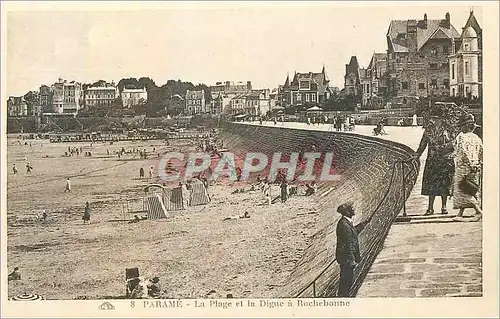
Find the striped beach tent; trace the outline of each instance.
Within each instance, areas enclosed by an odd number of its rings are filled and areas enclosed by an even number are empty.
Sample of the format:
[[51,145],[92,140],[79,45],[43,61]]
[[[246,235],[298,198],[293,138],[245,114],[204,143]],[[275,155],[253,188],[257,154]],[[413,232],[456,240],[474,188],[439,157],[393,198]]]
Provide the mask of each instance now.
[[152,196],[148,196],[146,200],[147,206],[148,215],[148,219],[158,219],[167,218],[167,211],[163,202],[163,201],[162,197],[158,194],[153,194]]
[[191,184],[192,188],[191,189],[191,196],[190,200],[191,206],[204,205],[208,204],[210,201],[207,191],[205,187],[201,181],[196,179]]
[[163,202],[165,206],[167,211],[173,211],[180,210],[184,209],[183,204],[182,191],[181,187],[178,187],[174,188],[165,188],[163,192]]

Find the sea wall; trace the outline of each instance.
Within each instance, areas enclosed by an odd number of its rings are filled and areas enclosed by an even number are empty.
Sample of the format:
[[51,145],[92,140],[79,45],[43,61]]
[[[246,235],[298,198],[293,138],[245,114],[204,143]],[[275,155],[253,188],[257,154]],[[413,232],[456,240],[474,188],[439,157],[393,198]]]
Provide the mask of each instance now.
[[405,145],[370,137],[350,133],[302,130],[277,127],[270,127],[226,122],[221,124],[220,137],[227,148],[234,152],[262,152],[268,154],[276,152],[293,152],[308,151],[314,147],[320,152],[333,152],[334,158],[333,165],[337,174],[341,175],[340,180],[320,183],[317,198],[316,210],[328,210],[332,212],[331,219],[325,221],[323,229],[314,236],[310,246],[299,261],[287,280],[276,292],[276,297],[333,297],[337,291],[339,268],[335,260],[336,223],[340,217],[336,212],[336,208],[344,202],[353,201],[357,214],[353,222],[358,230],[362,260],[355,272],[355,282],[351,294],[355,295],[380,249],[392,223],[400,212],[415,183],[419,168],[419,162],[413,159],[414,151]]

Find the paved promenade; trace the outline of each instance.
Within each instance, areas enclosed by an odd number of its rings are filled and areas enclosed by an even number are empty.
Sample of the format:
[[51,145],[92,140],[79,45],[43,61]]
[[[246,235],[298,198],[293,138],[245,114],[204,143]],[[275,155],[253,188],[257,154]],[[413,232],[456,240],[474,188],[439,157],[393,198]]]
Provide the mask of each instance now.
[[[437,198],[435,204],[436,216],[423,216],[427,208],[427,197],[420,195],[423,170],[426,156],[426,151],[421,158],[421,169],[416,183],[406,205],[409,220],[398,221],[391,228],[382,250],[379,254],[358,293],[357,297],[430,297],[463,296],[482,297],[482,222],[454,222],[453,218],[457,212],[452,209],[452,201],[448,202],[449,215],[440,215],[441,200]],[[385,127],[387,135],[380,137],[407,145],[416,150],[423,132],[422,128],[402,127]],[[276,123],[277,128],[281,126],[314,130],[331,130],[330,125],[309,125],[302,123]],[[355,133],[366,135],[372,135],[373,126],[357,126]],[[465,215],[473,213],[472,209],[465,211]],[[268,122],[263,125],[275,126]]]

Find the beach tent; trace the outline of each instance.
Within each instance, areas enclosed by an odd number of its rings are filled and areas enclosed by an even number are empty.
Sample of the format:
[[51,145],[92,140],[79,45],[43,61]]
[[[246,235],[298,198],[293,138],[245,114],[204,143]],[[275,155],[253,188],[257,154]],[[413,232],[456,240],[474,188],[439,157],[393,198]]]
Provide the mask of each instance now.
[[191,192],[190,200],[191,206],[205,205],[209,203],[210,201],[207,191],[205,187],[201,181],[197,179],[195,179],[191,184],[192,187]]
[[167,211],[162,198],[159,194],[155,194],[151,196],[148,196],[146,201],[148,216],[147,214],[148,219],[158,219],[167,218]]
[[168,211],[173,211],[180,210],[184,209],[183,204],[182,191],[181,187],[178,187],[174,188],[165,188],[163,194],[163,201],[166,207],[167,212]]
[[321,111],[323,111],[323,109],[317,106],[313,106],[313,107],[307,109],[308,112]]

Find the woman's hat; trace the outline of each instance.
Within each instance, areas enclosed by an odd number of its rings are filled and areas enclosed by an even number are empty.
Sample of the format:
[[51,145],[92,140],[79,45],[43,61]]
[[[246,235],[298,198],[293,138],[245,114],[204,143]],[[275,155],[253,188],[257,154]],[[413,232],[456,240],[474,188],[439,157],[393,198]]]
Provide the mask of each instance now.
[[461,115],[458,122],[459,126],[463,126],[471,124],[473,124],[476,126],[474,117],[472,114],[468,113]]

